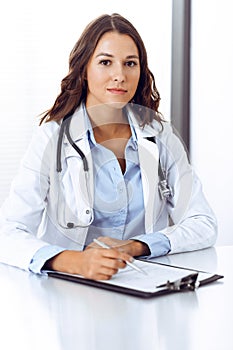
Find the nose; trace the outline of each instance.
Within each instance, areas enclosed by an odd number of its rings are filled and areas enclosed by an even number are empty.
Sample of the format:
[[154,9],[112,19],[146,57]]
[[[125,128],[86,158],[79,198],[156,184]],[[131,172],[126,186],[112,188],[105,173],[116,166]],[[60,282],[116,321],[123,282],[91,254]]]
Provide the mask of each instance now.
[[114,67],[113,74],[113,79],[115,82],[119,82],[121,83],[125,81],[125,78],[124,67],[121,66],[123,65],[118,65]]

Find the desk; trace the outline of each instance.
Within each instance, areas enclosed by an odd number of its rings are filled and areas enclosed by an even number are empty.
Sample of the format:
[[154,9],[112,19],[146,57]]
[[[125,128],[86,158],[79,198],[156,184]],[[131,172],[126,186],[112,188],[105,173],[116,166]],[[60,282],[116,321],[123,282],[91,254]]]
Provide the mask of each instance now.
[[174,294],[147,300],[103,290],[53,278],[44,277],[31,274],[12,267],[0,264],[1,285],[0,292],[0,308],[1,312],[0,321],[0,348],[6,350],[96,350],[172,350],[233,350],[232,332],[233,318],[233,246],[212,248],[190,253],[177,254],[155,259],[156,261],[224,274],[225,278],[211,285],[204,286],[194,292]]

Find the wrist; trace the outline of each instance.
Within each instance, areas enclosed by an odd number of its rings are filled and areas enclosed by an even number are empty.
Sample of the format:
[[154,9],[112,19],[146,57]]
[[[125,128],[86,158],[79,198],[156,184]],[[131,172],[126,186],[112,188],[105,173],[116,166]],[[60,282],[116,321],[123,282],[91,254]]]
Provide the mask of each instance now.
[[64,251],[62,252],[57,254],[45,262],[44,267],[43,265],[43,269],[50,270],[55,270],[59,271],[59,262],[62,261],[62,257],[66,251]]
[[143,242],[135,240],[130,240],[131,244],[131,255],[135,257],[145,255],[150,255],[150,250],[147,244]]
[[79,269],[80,263],[79,265],[80,252],[68,250],[64,250],[47,261],[44,266],[44,269],[52,270],[57,271],[73,273],[79,273]]

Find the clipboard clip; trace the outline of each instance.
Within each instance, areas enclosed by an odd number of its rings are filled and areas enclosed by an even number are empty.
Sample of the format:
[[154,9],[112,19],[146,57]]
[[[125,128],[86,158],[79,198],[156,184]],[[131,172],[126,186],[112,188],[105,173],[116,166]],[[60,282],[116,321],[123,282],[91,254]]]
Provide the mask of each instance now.
[[187,290],[194,291],[199,286],[199,282],[197,281],[198,275],[198,273],[193,273],[175,281],[171,282],[169,280],[164,284],[155,287],[158,288],[165,288],[165,290],[174,291]]

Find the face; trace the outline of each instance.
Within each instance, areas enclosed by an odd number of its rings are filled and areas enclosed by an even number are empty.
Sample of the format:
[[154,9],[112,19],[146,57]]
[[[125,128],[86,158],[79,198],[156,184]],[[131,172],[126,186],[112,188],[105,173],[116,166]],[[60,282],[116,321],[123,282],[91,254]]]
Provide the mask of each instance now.
[[133,40],[130,36],[113,32],[109,32],[104,34],[99,41],[95,50],[87,65],[87,86],[88,84],[86,105],[89,107],[100,104],[109,104],[121,108],[131,100],[135,94],[138,84],[140,76],[140,68],[139,55],[137,47]]

